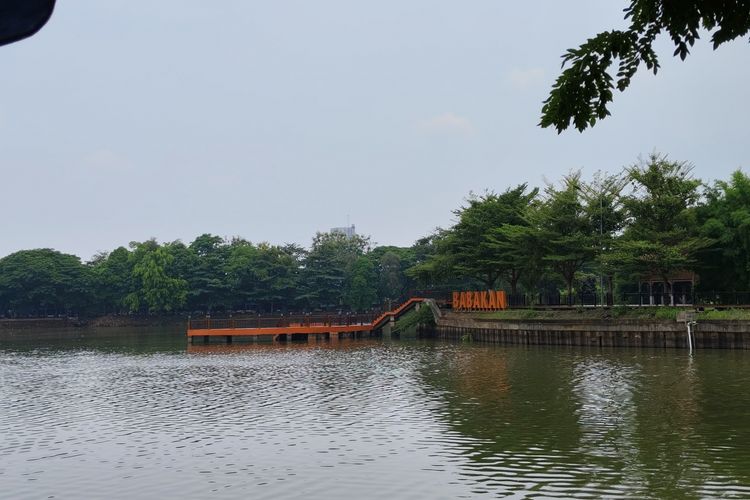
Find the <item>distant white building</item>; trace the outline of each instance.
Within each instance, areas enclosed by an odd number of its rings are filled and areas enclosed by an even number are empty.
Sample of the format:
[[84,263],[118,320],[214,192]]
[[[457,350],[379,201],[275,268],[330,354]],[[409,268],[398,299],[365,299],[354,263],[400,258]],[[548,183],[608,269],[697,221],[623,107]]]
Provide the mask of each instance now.
[[338,227],[332,228],[330,229],[330,233],[337,233],[344,234],[347,238],[351,238],[355,236],[356,236],[355,226],[353,223],[351,226],[347,227]]

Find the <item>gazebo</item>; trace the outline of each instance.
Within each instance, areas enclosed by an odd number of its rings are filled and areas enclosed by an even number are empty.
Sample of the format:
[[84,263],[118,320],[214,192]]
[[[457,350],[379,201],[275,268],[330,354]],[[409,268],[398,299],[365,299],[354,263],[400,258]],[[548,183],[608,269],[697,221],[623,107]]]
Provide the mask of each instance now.
[[668,278],[669,288],[670,289],[666,290],[664,279],[660,276],[652,275],[645,277],[639,281],[640,305],[691,305],[693,302],[693,292],[697,279],[696,273],[692,271],[682,270],[670,274]]

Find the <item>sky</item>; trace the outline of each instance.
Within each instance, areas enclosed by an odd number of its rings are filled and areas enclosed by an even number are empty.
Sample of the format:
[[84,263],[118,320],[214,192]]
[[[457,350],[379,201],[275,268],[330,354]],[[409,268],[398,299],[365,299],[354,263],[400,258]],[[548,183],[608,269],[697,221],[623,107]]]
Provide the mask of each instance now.
[[561,54],[602,30],[624,27],[623,2],[535,0],[526,2],[414,0],[350,1],[161,0],[157,2],[59,0],[51,20],[37,35],[0,50],[0,257],[21,249],[52,248],[88,259],[96,253],[150,238],[188,243],[203,232],[277,244],[295,242],[308,247],[315,232],[351,223],[376,244],[407,246],[419,238],[454,222],[453,212],[471,192],[500,191],[524,182],[541,187],[578,168],[588,177],[598,170],[616,172],[654,151],[693,163],[695,176],[711,182],[750,164],[747,123],[750,46],[740,40],[714,50],[702,39],[684,63],[675,57],[667,39],[657,44],[662,66],[657,76],[642,70],[625,93],[616,94],[611,117],[583,133],[538,128],[541,105],[560,70]]

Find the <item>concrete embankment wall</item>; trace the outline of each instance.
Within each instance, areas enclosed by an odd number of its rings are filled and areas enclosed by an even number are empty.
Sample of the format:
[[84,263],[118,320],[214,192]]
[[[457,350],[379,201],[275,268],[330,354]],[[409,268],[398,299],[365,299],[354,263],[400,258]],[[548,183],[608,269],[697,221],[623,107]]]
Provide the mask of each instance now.
[[112,334],[118,334],[131,333],[137,330],[148,331],[152,329],[166,330],[184,333],[188,320],[177,317],[134,317],[126,316],[116,317],[108,316],[85,320],[73,318],[14,319],[0,319],[0,341],[14,341],[18,340],[29,341],[45,339],[61,339],[78,338],[93,331],[110,330]]
[[0,319],[0,331],[14,331],[40,329],[48,329],[71,328],[77,326],[78,323],[76,319],[68,318],[40,318],[38,319]]
[[85,327],[97,328],[124,327],[142,328],[165,327],[177,327],[184,328],[187,324],[187,316],[135,316],[123,315],[121,316],[105,316],[90,318],[50,318],[28,319],[0,319],[0,331],[44,330],[78,328]]
[[[473,317],[469,314],[445,313],[439,318],[432,334],[437,338],[449,340],[470,339],[474,341],[493,343],[531,345],[560,345],[573,346],[687,348],[687,331],[685,323],[663,320],[589,320],[552,319],[536,320],[502,320]],[[693,346],[699,348],[750,349],[750,321],[714,320],[702,321],[698,320],[698,324],[693,326]]]

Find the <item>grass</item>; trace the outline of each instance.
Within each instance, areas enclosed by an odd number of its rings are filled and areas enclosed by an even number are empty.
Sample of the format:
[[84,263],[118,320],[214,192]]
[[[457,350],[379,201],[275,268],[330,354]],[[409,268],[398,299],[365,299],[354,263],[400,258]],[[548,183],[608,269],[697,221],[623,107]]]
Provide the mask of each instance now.
[[395,323],[392,333],[396,333],[401,334],[415,328],[420,325],[434,325],[434,318],[432,312],[429,307],[425,305],[426,306],[421,307],[419,311],[413,310],[408,312],[400,317]]
[[[693,312],[695,308],[681,307],[638,307],[617,306],[610,308],[604,308],[538,309],[511,309],[484,313],[480,312],[473,313],[477,318],[506,320],[573,319],[591,320],[608,319],[639,320],[661,320],[676,321],[679,312]],[[708,309],[696,313],[696,320],[750,320],[750,309]]]
[[707,310],[697,315],[697,319],[716,320],[750,320],[750,310],[746,309],[713,309],[711,310]]

